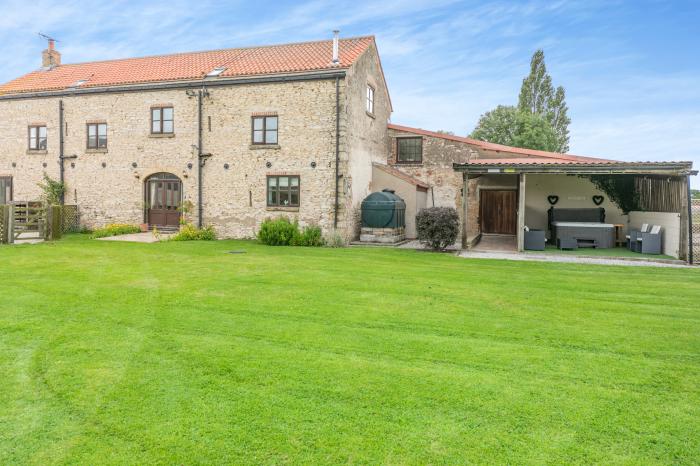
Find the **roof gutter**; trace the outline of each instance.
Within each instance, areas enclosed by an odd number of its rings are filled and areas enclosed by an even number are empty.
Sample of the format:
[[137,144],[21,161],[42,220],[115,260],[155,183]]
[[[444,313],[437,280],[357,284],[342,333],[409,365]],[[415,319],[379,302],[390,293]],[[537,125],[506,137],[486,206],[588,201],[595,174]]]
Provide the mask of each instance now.
[[[62,90],[0,95],[0,100],[23,100],[27,99],[59,97],[81,95],[119,93],[168,90],[175,89],[197,89],[202,87],[202,79],[195,81],[183,81],[128,85],[121,85],[105,87],[60,89]],[[329,79],[344,78],[346,74],[345,70],[332,70],[328,71],[298,74],[273,75],[239,78],[218,78],[205,81],[207,87],[240,85],[244,84],[277,83]]]
[[453,163],[453,169],[458,172],[466,172],[476,174],[510,174],[525,173],[556,174],[650,174],[682,176],[694,175],[699,172],[692,170],[692,162],[660,162],[656,163],[602,164],[587,164],[583,163],[571,164],[500,164],[496,163],[462,164]]

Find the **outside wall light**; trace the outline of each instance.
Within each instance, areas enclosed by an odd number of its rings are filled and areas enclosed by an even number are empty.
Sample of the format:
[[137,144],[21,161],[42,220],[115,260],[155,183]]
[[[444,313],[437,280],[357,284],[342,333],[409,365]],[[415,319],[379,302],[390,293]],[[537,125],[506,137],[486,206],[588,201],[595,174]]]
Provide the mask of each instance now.
[[187,164],[187,168],[190,169],[192,169],[193,165],[191,162]]
[[272,164],[272,163],[268,161],[267,163],[266,161],[266,166],[267,168],[271,168]]
[[137,166],[138,166],[136,162],[134,162],[131,164],[133,168],[137,168]]
[[42,165],[45,169],[47,167],[47,163],[45,162],[43,162]]
[[227,163],[224,164],[224,169],[227,170],[229,169],[229,164]]
[[106,168],[107,165],[106,162],[102,162],[101,166],[104,168]]

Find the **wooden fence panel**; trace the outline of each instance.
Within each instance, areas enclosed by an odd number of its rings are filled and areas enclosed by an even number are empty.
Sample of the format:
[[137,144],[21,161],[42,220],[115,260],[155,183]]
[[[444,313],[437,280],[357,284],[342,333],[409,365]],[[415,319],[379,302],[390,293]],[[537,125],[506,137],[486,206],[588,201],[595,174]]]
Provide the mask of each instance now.
[[640,211],[657,212],[673,212],[680,213],[682,204],[683,180],[677,177],[653,177],[649,176],[645,177],[640,176],[635,178],[635,187],[639,196]]
[[692,227],[692,241],[691,246],[693,253],[693,262],[696,264],[700,264],[700,199],[695,199],[691,201],[691,219],[690,219]]
[[62,208],[62,233],[76,232],[80,232],[80,217],[78,207],[77,205],[63,205]]
[[10,207],[7,205],[0,205],[0,244],[8,243],[9,229],[9,213]]

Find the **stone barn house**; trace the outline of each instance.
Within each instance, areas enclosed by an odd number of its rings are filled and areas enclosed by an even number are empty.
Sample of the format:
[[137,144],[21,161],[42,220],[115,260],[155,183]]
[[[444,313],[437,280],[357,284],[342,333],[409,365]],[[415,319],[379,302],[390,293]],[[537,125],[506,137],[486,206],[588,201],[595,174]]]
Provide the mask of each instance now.
[[[70,64],[64,64],[52,41],[42,55],[42,68],[0,86],[0,203],[34,200],[40,196],[38,185],[44,174],[66,183],[65,203],[78,205],[82,223],[91,228],[111,223],[144,223],[160,228],[176,228],[183,216],[200,225],[213,225],[221,237],[253,237],[264,218],[282,215],[297,218],[302,225],[317,224],[325,231],[336,230],[353,240],[359,233],[359,206],[370,192],[389,188],[406,201],[406,236],[415,237],[415,215],[422,207],[455,206],[461,214],[462,246],[471,248],[490,234],[512,238],[513,248],[523,249],[523,231],[529,228],[547,229],[548,200],[557,199],[557,208],[603,207],[621,235],[646,220],[662,224],[668,233],[664,252],[686,259],[691,251],[688,177],[695,173],[690,162],[631,163],[515,148],[389,123],[393,109],[375,40],[373,36],[340,39],[337,34],[332,40]],[[641,212],[623,212],[588,177],[631,175],[646,207]]]

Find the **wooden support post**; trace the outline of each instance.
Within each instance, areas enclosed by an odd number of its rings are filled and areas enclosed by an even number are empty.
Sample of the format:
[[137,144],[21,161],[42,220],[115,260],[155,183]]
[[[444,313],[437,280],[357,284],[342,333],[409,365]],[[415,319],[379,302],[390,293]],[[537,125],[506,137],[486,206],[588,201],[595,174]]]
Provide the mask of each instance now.
[[0,243],[8,243],[8,229],[9,227],[8,222],[9,218],[8,216],[9,210],[9,206],[4,205],[0,205]]
[[8,237],[8,243],[14,243],[15,213],[15,205],[10,203],[9,208],[9,217],[7,225],[8,225],[8,229],[7,233]]
[[517,221],[517,247],[518,251],[524,251],[524,238],[525,216],[525,205],[526,183],[526,174],[522,173],[519,176],[518,204]]
[[688,185],[689,181],[687,176],[680,179],[680,194],[680,230],[679,259],[689,261],[690,257],[690,249],[692,245],[690,242],[690,230],[689,207],[690,203]]
[[462,249],[469,249],[468,238],[468,230],[469,226],[468,221],[468,216],[469,180],[467,172],[463,172],[462,205]]

